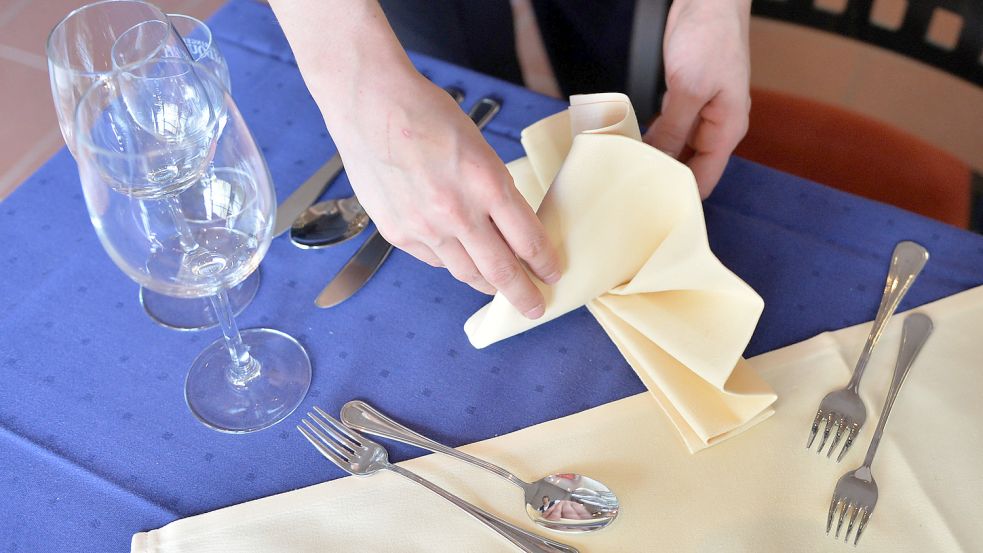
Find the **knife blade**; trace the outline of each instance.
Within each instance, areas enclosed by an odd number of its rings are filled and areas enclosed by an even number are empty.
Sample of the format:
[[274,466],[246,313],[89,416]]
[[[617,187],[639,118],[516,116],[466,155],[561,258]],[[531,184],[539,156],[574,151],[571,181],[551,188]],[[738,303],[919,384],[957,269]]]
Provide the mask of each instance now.
[[[316,298],[315,305],[322,308],[328,308],[338,305],[352,296],[373,276],[394,248],[376,229],[372,234],[340,271],[326,286]],[[492,98],[486,97],[478,101],[467,114],[480,130],[497,114],[501,107],[500,102]]]
[[277,207],[273,237],[277,237],[289,229],[301,213],[316,202],[316,201],[343,169],[341,155],[337,153],[323,165],[297,189],[281,204]]
[[376,230],[372,234],[340,271],[319,294],[315,301],[315,305],[322,308],[327,308],[335,306],[349,298],[363,286],[375,273],[381,266],[392,250],[393,246]]

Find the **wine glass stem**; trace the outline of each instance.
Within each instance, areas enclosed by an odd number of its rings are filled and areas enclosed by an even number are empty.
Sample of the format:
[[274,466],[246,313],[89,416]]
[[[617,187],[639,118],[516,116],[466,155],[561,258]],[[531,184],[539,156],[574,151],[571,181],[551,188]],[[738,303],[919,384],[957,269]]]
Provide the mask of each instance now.
[[198,245],[194,238],[193,233],[184,216],[177,198],[173,197],[167,197],[164,201],[170,215],[175,225],[181,247],[184,252],[188,253],[196,249]]
[[237,386],[243,386],[260,374],[260,364],[250,355],[248,347],[242,341],[241,336],[234,318],[234,313],[231,307],[226,290],[222,289],[219,293],[211,297],[212,305],[219,323],[222,329],[226,344],[233,362],[228,375],[230,382]]

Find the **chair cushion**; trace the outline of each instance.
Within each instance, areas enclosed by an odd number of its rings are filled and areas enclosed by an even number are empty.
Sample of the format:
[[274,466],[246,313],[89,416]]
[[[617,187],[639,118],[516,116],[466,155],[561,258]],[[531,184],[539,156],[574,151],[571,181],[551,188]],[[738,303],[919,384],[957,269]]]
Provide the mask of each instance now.
[[963,228],[968,227],[970,212],[971,171],[967,165],[952,155],[900,130],[865,116],[819,102],[772,91],[753,89],[749,132],[735,152],[739,156],[849,192],[897,206]]

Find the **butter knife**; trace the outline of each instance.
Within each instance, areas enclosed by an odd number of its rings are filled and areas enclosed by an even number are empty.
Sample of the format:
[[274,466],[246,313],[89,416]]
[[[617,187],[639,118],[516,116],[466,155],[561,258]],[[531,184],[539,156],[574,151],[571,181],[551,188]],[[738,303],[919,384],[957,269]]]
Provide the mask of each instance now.
[[323,165],[285,200],[281,205],[277,206],[273,237],[277,237],[289,229],[300,214],[316,202],[316,201],[343,169],[341,156],[337,153]]
[[[328,308],[338,305],[352,296],[373,276],[388,256],[393,246],[375,229],[372,234],[340,271],[327,285],[316,298],[315,305],[322,308]],[[468,114],[480,130],[498,113],[501,107],[500,102],[492,98],[486,97],[478,101],[472,108]]]

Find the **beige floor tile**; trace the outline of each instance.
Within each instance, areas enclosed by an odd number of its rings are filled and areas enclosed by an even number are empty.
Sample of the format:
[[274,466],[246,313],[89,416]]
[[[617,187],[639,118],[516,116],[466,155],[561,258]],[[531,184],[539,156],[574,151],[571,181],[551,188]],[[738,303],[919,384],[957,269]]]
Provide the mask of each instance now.
[[908,0],[875,0],[871,12],[871,22],[883,28],[894,31],[898,30],[902,26],[904,17],[908,7]]
[[[45,42],[50,31],[61,19],[73,10],[91,2],[93,0],[34,0],[21,9],[17,16],[0,26],[0,44],[16,48],[37,55],[44,56]],[[156,0],[152,2],[166,12],[177,11],[186,4],[187,0]]]
[[814,8],[823,11],[836,14],[839,14],[844,12],[847,6],[847,0],[814,0],[813,4]]
[[203,20],[209,17],[222,6],[227,3],[227,0],[188,0],[182,7],[180,12]]
[[926,41],[935,46],[947,50],[953,50],[956,46],[963,28],[964,22],[963,18],[959,15],[951,11],[941,8],[936,8],[933,12],[925,37]]
[[0,128],[0,198],[5,197],[11,190],[45,161],[61,145],[62,141],[48,87],[48,79],[45,71],[6,60],[0,60],[0,82],[5,83],[0,98],[0,118],[4,123]]

